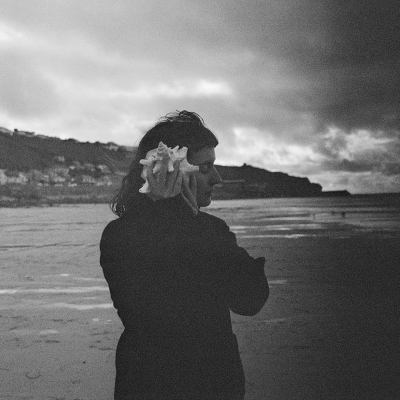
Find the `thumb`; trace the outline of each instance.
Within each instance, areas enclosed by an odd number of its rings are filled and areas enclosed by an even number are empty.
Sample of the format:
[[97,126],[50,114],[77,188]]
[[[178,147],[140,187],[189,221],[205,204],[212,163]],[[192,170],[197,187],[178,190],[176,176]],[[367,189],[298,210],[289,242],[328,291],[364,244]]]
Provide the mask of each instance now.
[[182,195],[187,204],[189,205],[195,214],[196,216],[198,212],[198,207],[197,203],[196,198],[193,194],[186,182],[185,180],[182,180]]
[[197,195],[197,182],[196,178],[194,174],[191,174],[189,178],[189,188],[192,193],[194,198],[196,199]]

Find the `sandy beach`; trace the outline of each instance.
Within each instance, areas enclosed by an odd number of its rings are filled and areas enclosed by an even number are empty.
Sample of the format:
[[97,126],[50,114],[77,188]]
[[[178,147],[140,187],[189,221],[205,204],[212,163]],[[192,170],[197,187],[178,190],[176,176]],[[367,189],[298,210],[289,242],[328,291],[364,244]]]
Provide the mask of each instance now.
[[[265,270],[271,286],[270,298],[261,312],[254,317],[243,317],[232,314],[233,327],[238,339],[246,374],[247,400],[285,400],[400,399],[399,279],[400,235],[399,231],[349,230],[346,226],[334,232],[328,229],[318,234],[302,234],[300,227],[293,236],[281,233],[265,235],[263,229],[245,229],[260,219],[258,215],[242,214],[238,219],[237,208],[233,211],[215,208],[212,212],[225,218],[237,233],[239,243],[255,257],[263,256],[267,259]],[[98,261],[98,242],[105,222],[113,218],[105,205],[90,206],[86,205],[44,209],[37,215],[30,209],[1,209],[2,223],[0,261],[0,342],[0,400],[34,399],[83,400],[112,400],[115,350],[122,326],[112,305]],[[312,229],[314,215],[310,214],[308,230]]]

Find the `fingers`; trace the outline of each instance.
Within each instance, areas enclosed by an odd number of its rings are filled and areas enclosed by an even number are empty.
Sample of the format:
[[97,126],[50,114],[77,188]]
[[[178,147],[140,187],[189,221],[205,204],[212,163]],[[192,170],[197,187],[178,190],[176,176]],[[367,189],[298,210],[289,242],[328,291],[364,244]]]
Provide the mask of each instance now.
[[154,197],[160,199],[172,197],[180,193],[181,189],[182,173],[179,168],[180,162],[178,159],[174,164],[174,169],[172,172],[168,172],[168,158],[166,163],[164,159],[157,165],[161,165],[157,173],[153,171],[155,162],[152,163],[149,167],[146,176],[149,184],[150,190]]
[[185,199],[190,203],[191,207],[198,210],[197,200],[196,199],[195,195],[190,189],[188,185],[184,179],[182,181],[182,193]]
[[157,184],[153,170],[154,168],[154,161],[151,162],[146,170],[146,177],[149,183],[150,189],[152,189],[156,187],[156,182]]
[[194,214],[197,215],[199,210],[196,199],[193,195],[193,194],[189,188],[185,180],[182,180],[182,195],[185,201],[189,206]]
[[180,193],[182,190],[183,175],[181,171],[178,168],[177,170],[176,178],[175,180],[172,192],[174,196]]
[[[179,193],[180,192],[180,184],[178,181],[178,177],[180,172],[179,167],[179,161],[175,161],[173,165],[173,171],[169,172],[167,170],[167,173],[165,179],[165,185],[166,197],[170,197],[175,195]],[[160,185],[162,185],[162,179],[160,176]],[[179,191],[176,191],[178,186],[179,187]]]
[[168,165],[169,161],[169,157],[168,153],[163,153],[161,161],[159,164],[160,166],[159,178],[158,178],[160,183],[163,182],[166,184],[168,183],[167,181]]

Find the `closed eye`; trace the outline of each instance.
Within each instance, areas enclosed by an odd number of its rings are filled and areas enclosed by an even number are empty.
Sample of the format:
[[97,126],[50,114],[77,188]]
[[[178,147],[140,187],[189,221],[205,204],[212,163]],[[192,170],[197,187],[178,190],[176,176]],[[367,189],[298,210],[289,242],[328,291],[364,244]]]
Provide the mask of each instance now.
[[200,172],[205,174],[211,171],[213,167],[213,163],[211,162],[207,162],[205,163],[199,164],[199,170]]

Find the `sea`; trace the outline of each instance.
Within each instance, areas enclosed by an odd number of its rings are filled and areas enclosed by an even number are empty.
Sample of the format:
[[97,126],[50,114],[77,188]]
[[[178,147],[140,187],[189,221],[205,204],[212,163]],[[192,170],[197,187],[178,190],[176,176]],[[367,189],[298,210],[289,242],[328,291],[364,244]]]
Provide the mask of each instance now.
[[[238,238],[262,238],[275,237],[285,239],[297,239],[303,237],[350,237],[354,235],[367,234],[390,236],[400,236],[400,195],[383,194],[345,197],[248,199],[232,200],[217,200],[204,210],[224,219]],[[80,204],[45,207],[15,208],[0,208],[0,262],[2,253],[44,248],[51,249],[56,253],[58,249],[98,247],[101,233],[107,223],[116,217],[106,204]]]
[[306,198],[283,198],[219,201],[213,202],[208,211],[225,219],[237,236],[246,238],[257,237],[275,237],[293,239],[304,237],[317,237],[321,236],[344,237],[366,233],[385,235],[398,235],[400,231],[400,194],[379,195],[372,195],[340,197]]

